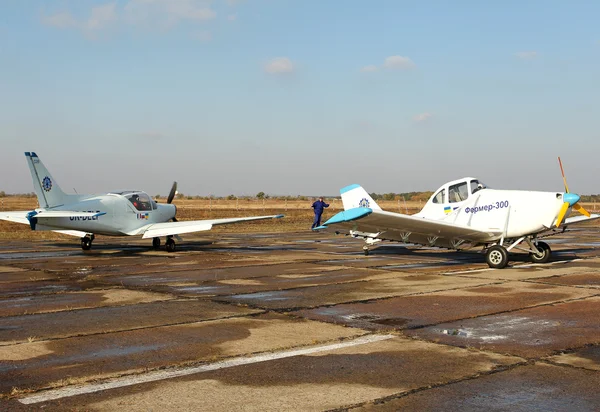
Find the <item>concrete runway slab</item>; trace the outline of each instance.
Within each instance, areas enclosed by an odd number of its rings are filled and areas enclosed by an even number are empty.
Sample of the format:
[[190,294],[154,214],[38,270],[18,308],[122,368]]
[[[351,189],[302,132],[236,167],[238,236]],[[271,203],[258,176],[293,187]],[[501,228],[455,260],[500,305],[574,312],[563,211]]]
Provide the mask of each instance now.
[[519,282],[507,282],[497,285],[477,286],[424,294],[383,299],[372,302],[338,305],[331,307],[324,307],[296,312],[301,317],[372,330],[415,328],[491,314],[511,311],[527,307],[595,295],[597,291],[564,287],[554,287],[540,284]]
[[58,312],[6,317],[0,317],[0,346],[10,343],[24,343],[32,340],[39,341],[61,338],[110,333],[121,331],[150,328],[159,326],[190,323],[253,314],[260,311],[251,309],[203,301],[180,300],[172,301],[158,301],[142,304],[138,301],[134,304],[90,308],[86,310],[73,310]]
[[600,323],[597,315],[600,310],[600,297],[592,297],[564,303],[542,306],[496,315],[467,319],[452,323],[444,323],[418,330],[406,331],[408,335],[452,345],[473,347],[535,359],[553,354],[557,351],[600,344]]
[[260,308],[277,309],[284,309],[305,308],[351,302],[371,300],[395,296],[405,295],[486,284],[490,282],[483,280],[433,275],[417,275],[409,276],[400,274],[391,278],[373,280],[368,282],[358,282],[302,288],[292,290],[265,292],[237,295],[229,297],[216,299],[221,301],[241,303]]
[[587,371],[563,368],[542,364],[535,364],[512,369],[499,373],[484,375],[476,379],[462,381],[449,385],[374,404],[370,403],[361,407],[353,408],[352,411],[429,411],[438,410],[474,412],[483,410],[496,412],[505,411],[539,412],[552,411],[596,411],[600,402],[600,395],[597,389],[600,384],[600,374]]
[[[518,358],[447,347],[398,337],[386,341],[277,360],[250,364],[198,374],[163,382],[141,385],[135,393],[125,389],[116,389],[100,394],[87,395],[48,403],[46,407],[58,406],[77,409],[84,405],[101,410],[113,410],[117,408],[135,408],[179,411],[196,410],[218,410],[271,411],[292,410],[304,411],[325,410],[448,382],[465,378],[523,362]],[[211,394],[205,397],[197,394]]]
[[110,284],[121,284],[127,286],[175,285],[183,283],[232,280],[260,278],[267,278],[275,276],[299,274],[320,274],[324,272],[339,270],[344,267],[334,267],[310,263],[294,263],[274,264],[273,263],[250,266],[234,266],[218,268],[203,269],[201,263],[196,263],[196,268],[193,270],[181,270],[168,272],[164,272],[159,268],[155,268],[145,267],[146,273],[140,274],[132,274],[113,276],[103,279],[104,282]]
[[0,346],[0,393],[7,395],[15,388],[30,390],[131,373],[139,373],[146,370],[187,363],[213,361],[225,357],[272,350],[361,335],[364,331],[303,320],[294,320],[280,315],[268,314],[254,317],[237,318],[191,323],[173,326],[165,326],[44,341],[36,341],[19,344]]

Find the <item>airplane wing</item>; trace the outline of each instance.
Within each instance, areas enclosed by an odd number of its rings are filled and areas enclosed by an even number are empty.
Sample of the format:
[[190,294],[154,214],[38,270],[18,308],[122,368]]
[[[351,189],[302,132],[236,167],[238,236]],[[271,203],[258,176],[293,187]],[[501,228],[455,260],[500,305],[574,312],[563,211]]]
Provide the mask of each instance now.
[[600,214],[592,214],[588,217],[583,215],[576,216],[574,217],[570,217],[564,220],[562,226],[566,226],[572,224],[581,223],[593,220],[600,218]]
[[[337,230],[338,228],[361,232],[385,240],[391,240],[409,243],[426,243],[421,239],[445,239],[478,243],[495,240],[501,237],[503,232],[495,229],[483,231],[467,226],[454,224],[443,221],[434,220],[375,209],[358,207],[340,212],[324,223],[321,229],[329,228]],[[414,237],[420,240],[417,242],[413,241]]]
[[167,236],[171,236],[188,233],[211,230],[213,226],[217,225],[228,224],[267,219],[280,218],[284,215],[270,215],[268,216],[262,216],[235,218],[211,219],[207,220],[187,221],[169,222],[150,224],[139,229],[132,233],[127,233],[130,235],[136,235],[143,234],[143,238],[150,238]]
[[40,211],[22,211],[0,212],[0,220],[5,220],[25,224],[30,224],[30,220],[32,217],[41,218],[56,218],[79,217],[95,217],[103,215],[107,213],[101,212],[96,213],[94,212],[62,211],[51,211],[44,210]]

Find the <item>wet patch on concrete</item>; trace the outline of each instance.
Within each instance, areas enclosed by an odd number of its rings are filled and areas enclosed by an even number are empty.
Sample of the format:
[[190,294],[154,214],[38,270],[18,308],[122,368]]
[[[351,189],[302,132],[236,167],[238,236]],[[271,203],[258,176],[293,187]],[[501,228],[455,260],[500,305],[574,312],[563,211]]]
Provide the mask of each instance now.
[[79,336],[154,327],[165,325],[189,323],[258,313],[257,310],[203,301],[189,300],[182,301],[162,301],[143,304],[114,306],[40,314],[8,317],[0,317],[0,345],[5,345],[11,343],[46,340],[74,336]]
[[541,364],[524,366],[441,387],[414,393],[407,396],[376,403],[370,403],[351,410],[362,411],[399,411],[459,410],[464,412],[495,411],[521,411],[525,412],[536,411],[588,411],[597,410],[600,403],[600,396],[597,389],[600,384],[600,374],[588,371],[564,368]]
[[360,301],[441,290],[480,285],[488,282],[475,279],[459,278],[453,278],[446,276],[428,275],[425,279],[420,275],[414,276],[402,276],[365,282],[358,282],[302,288],[291,290],[264,292],[238,295],[215,299],[235,303],[242,303],[261,308],[278,309],[288,309],[329,305],[349,302]]
[[[294,312],[298,315],[306,318],[372,330],[401,329],[419,327],[513,310],[537,305],[590,296],[594,292],[565,287],[550,287],[528,283],[508,282],[501,285],[475,287],[409,296],[397,297],[362,303],[338,305]],[[538,286],[544,286],[541,292]]]
[[564,303],[525,309],[508,313],[463,320],[453,323],[444,323],[422,329],[405,331],[409,335],[446,344],[473,347],[500,353],[508,353],[529,358],[537,358],[550,355],[557,351],[600,343],[600,325],[597,320],[597,314],[600,309],[600,298],[592,297],[590,298]]
[[279,275],[254,278],[251,281],[247,279],[231,279],[218,282],[204,282],[200,284],[175,286],[162,288],[155,288],[154,290],[166,292],[182,296],[218,296],[240,294],[248,294],[265,291],[282,290],[304,287],[322,285],[337,284],[392,277],[395,275],[381,271],[362,269],[351,269],[345,268],[338,270],[331,270],[323,272],[309,274]]
[[172,299],[173,297],[169,295],[140,291],[133,291],[122,289],[109,289],[106,290],[50,294],[0,299],[0,317],[9,316],[13,316],[62,311],[104,306],[133,304]]
[[213,282],[232,279],[246,279],[267,277],[285,274],[318,273],[339,270],[341,267],[332,267],[309,263],[286,263],[284,264],[278,264],[260,265],[217,268],[205,269],[201,267],[195,270],[182,270],[174,272],[162,273],[160,270],[152,273],[128,275],[117,276],[113,276],[103,279],[103,282],[110,284],[117,284],[127,286],[173,285],[184,283],[213,281]]
[[53,282],[51,281],[35,281],[27,282],[15,282],[2,284],[0,291],[0,305],[3,298],[29,295],[40,294],[51,294],[76,291],[80,291],[88,287],[93,287],[94,285],[90,284],[86,284],[70,281]]

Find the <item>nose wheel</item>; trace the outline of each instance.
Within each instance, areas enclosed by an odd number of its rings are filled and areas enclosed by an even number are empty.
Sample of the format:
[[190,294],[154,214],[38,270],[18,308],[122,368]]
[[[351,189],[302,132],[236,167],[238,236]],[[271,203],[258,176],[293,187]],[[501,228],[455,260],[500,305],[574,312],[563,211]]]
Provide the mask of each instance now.
[[167,252],[174,252],[176,248],[176,246],[175,242],[172,237],[167,237],[166,242],[166,248]]
[[551,251],[550,247],[547,243],[539,241],[536,246],[539,253],[530,252],[529,256],[531,261],[535,263],[547,263],[550,259],[551,255]]

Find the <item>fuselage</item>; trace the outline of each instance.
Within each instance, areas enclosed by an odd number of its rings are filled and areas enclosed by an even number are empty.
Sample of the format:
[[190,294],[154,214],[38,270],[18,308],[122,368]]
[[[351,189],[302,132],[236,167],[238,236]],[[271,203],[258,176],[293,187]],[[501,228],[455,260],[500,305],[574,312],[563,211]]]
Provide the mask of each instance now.
[[77,202],[56,207],[46,210],[61,211],[59,210],[98,213],[105,213],[105,215],[89,217],[47,218],[42,217],[44,209],[36,209],[37,212],[41,212],[37,217],[37,225],[36,230],[74,230],[89,233],[112,236],[120,236],[136,234],[139,229],[149,224],[166,222],[174,218],[176,213],[176,207],[171,204],[159,204],[152,200],[146,193],[139,191],[124,191],[99,195],[94,195],[87,197],[80,196]]
[[450,223],[472,227],[483,231],[488,230],[502,233],[505,238],[517,238],[523,236],[535,234],[549,229],[555,224],[557,216],[564,202],[563,193],[555,192],[526,191],[518,190],[495,190],[486,187],[474,178],[464,178],[447,183],[438,189],[419,213],[414,216],[444,221]]

